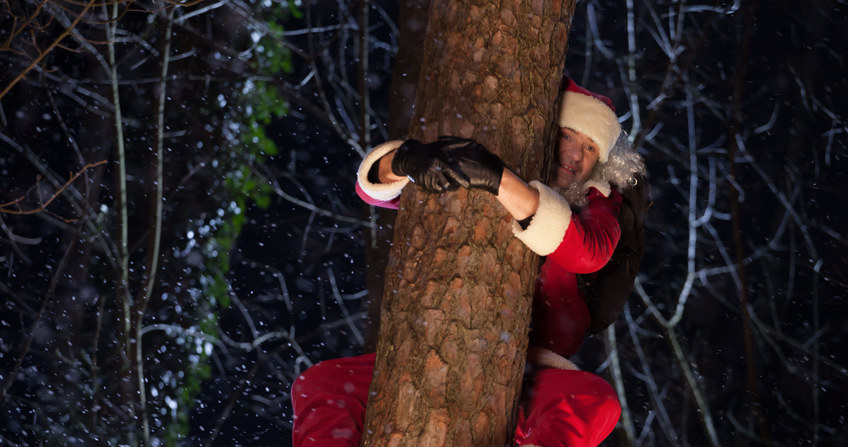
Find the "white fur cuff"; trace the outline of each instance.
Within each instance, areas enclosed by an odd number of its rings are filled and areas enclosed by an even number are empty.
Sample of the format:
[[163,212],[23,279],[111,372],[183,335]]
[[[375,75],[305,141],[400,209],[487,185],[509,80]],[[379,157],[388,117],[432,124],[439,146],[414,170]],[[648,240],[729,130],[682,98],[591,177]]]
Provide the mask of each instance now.
[[357,181],[361,189],[369,196],[377,200],[384,201],[389,201],[400,195],[403,188],[409,183],[409,179],[400,180],[395,182],[383,184],[381,183],[371,183],[368,179],[368,174],[373,164],[379,161],[383,156],[399,147],[403,144],[403,140],[391,140],[374,147],[365,157],[361,163],[357,172]]
[[568,359],[547,349],[533,346],[528,348],[527,361],[538,367],[547,367],[559,369],[574,370],[579,370],[579,368],[572,362]]
[[609,182],[605,180],[601,180],[589,179],[584,185],[584,190],[588,190],[588,188],[593,187],[599,191],[604,197],[609,197],[611,192],[611,187]]
[[513,221],[513,232],[516,237],[537,254],[541,256],[546,256],[555,251],[561,243],[570,224],[572,213],[569,203],[561,196],[550,188],[538,181],[532,181],[529,185],[539,192],[539,205],[527,229],[523,231],[517,222]]

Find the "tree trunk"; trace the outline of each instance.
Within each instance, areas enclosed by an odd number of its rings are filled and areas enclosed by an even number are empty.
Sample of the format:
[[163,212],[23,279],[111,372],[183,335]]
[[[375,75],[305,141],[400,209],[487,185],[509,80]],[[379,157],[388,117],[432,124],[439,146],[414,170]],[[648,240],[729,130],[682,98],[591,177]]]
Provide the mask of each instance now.
[[[513,438],[516,405],[524,366],[532,294],[539,259],[512,235],[511,218],[490,194],[464,190],[440,195],[426,194],[411,184],[402,195],[387,272],[377,356],[365,424],[363,445],[437,446],[442,445],[506,446]],[[501,156],[506,165],[526,178],[540,178],[555,130],[556,103],[574,4],[573,0],[470,4],[433,0],[430,8],[415,112],[409,137],[430,141],[441,135],[471,136]]]

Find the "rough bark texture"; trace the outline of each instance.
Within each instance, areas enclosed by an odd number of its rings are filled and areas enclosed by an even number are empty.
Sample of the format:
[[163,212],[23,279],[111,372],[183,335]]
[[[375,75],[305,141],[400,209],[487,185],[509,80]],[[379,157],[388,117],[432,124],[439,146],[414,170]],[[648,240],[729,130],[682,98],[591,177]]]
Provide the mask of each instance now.
[[[525,357],[532,291],[537,272],[538,258],[513,237],[509,217],[490,194],[462,191],[440,195],[427,194],[411,185],[403,192],[388,266],[376,363],[366,418],[363,445],[420,446],[497,446],[511,443]],[[574,1],[455,2],[436,0],[431,2],[416,105],[409,136],[428,141],[443,135],[471,136],[499,154],[506,164],[526,178],[540,178],[554,127],[555,109]]]

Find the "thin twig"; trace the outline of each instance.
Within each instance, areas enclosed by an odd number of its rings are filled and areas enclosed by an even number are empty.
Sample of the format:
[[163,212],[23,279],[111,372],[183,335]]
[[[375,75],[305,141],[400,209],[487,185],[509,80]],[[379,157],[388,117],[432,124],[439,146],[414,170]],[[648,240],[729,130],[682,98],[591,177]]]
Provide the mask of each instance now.
[[20,215],[29,215],[38,213],[44,210],[81,175],[87,170],[107,163],[106,159],[96,162],[87,164],[78,171],[70,176],[69,180],[67,181],[59,188],[44,202],[36,208],[27,210],[21,209],[19,205],[17,209],[11,209],[12,206],[20,203],[25,199],[24,195],[12,201],[0,204],[0,213]]

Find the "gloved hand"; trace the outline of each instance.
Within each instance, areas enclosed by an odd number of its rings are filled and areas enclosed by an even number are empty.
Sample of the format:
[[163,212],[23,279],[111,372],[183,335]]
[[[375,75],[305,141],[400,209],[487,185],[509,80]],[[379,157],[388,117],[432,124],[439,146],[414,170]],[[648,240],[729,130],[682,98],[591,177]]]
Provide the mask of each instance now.
[[467,140],[466,144],[454,148],[448,151],[448,155],[457,163],[461,173],[468,177],[469,181],[469,188],[483,189],[497,196],[504,169],[503,162],[494,154],[490,152],[482,145],[473,140]]
[[408,176],[415,184],[432,193],[439,193],[457,188],[460,186],[469,187],[468,178],[461,173],[457,164],[446,153],[445,148],[454,144],[454,137],[441,138],[434,142],[425,144],[413,139],[406,140],[396,151],[391,166],[392,172],[399,176]]

